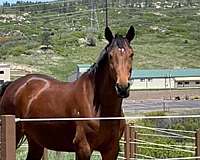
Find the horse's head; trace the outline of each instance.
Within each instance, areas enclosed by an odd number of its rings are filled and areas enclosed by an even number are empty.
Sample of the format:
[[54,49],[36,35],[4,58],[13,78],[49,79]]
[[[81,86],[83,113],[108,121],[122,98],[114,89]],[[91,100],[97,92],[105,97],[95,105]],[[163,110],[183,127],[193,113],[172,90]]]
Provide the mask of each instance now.
[[117,35],[114,38],[111,30],[107,27],[106,26],[105,32],[105,36],[108,41],[109,41],[109,45],[107,46],[107,50],[109,66],[110,74],[112,78],[116,84],[115,85],[116,91],[119,97],[124,98],[128,97],[129,95],[129,91],[130,85],[129,80],[131,76],[132,66],[133,57],[134,53],[132,47],[131,49],[130,43],[133,39],[135,35],[135,31],[133,26],[131,26],[127,33],[125,37],[124,37]]

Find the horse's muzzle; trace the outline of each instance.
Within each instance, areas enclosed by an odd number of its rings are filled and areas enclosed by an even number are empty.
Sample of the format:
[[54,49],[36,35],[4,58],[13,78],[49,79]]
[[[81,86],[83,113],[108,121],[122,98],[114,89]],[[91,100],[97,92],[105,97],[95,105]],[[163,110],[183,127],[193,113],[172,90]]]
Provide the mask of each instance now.
[[130,83],[127,83],[127,85],[121,85],[117,83],[115,87],[117,94],[120,98],[127,98],[129,95],[130,87]]

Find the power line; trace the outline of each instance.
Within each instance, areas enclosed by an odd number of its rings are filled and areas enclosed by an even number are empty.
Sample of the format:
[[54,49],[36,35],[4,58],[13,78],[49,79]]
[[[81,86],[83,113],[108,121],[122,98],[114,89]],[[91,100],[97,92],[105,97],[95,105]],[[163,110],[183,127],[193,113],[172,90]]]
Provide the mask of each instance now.
[[[30,23],[33,23],[37,21],[37,19],[44,19],[51,18],[47,20],[49,21],[47,22],[51,22],[62,19],[76,17],[85,17],[89,14],[90,10],[84,10],[86,11],[81,11],[73,12],[62,14],[55,15],[43,16],[32,17],[29,19],[26,20],[28,21],[32,20],[31,21]],[[1,27],[0,28],[1,29],[5,29],[6,27],[10,27],[10,26],[12,27],[16,25],[16,27],[25,26],[30,26],[31,24],[24,24],[20,23],[22,24],[8,24]],[[103,9],[99,9],[97,10],[101,10]]]
[[[81,11],[78,11],[65,13],[54,15],[43,16],[31,17],[31,19],[45,18],[56,17],[57,17],[60,16],[58,17],[63,16],[69,16],[67,15],[71,16],[69,15],[80,13],[89,12],[92,10],[85,10]],[[98,8],[100,9],[95,9],[98,10],[102,10],[102,8]]]

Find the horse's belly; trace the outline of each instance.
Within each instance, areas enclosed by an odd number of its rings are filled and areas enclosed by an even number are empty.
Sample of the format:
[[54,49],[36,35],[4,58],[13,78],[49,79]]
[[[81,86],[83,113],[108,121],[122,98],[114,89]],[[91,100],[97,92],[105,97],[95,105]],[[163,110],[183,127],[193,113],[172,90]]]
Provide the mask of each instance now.
[[53,123],[49,122],[51,123],[36,122],[38,123],[24,124],[24,130],[26,135],[33,139],[33,140],[46,148],[53,150],[62,151],[74,151],[73,139],[75,134],[75,127],[74,123],[69,123],[63,122],[62,125],[59,121],[59,124]]

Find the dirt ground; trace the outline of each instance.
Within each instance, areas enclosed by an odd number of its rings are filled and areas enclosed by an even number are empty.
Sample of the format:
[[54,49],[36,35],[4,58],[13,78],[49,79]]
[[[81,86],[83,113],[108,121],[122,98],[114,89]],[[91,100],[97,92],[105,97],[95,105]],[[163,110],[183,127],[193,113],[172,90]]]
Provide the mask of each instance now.
[[130,95],[128,99],[134,100],[138,100],[155,99],[174,99],[178,97],[180,97],[180,99],[192,99],[199,98],[200,100],[200,89],[182,89],[178,90],[140,90],[130,91]]

